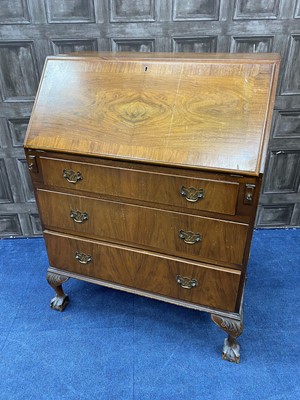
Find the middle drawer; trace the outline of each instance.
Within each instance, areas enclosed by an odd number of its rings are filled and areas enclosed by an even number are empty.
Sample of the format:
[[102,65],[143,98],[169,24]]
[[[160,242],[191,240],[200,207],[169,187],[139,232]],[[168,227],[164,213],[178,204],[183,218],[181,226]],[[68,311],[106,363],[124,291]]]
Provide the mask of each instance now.
[[123,243],[136,247],[142,247],[153,250],[196,260],[204,260],[236,265],[242,265],[248,229],[248,224],[232,222],[146,207],[59,193],[40,189],[36,192],[44,226],[50,229],[73,232],[80,236],[91,237],[117,243]]

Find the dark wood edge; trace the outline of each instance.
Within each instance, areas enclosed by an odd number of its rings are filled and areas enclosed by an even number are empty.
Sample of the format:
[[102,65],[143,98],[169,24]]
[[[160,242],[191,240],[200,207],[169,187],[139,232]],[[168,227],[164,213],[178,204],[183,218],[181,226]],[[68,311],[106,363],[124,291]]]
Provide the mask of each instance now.
[[257,212],[258,203],[262,186],[262,180],[263,176],[262,173],[257,181],[257,186],[255,190],[255,194],[253,204],[254,206],[252,210],[252,214],[250,220],[247,239],[244,253],[243,264],[244,268],[242,270],[240,285],[238,293],[236,305],[235,310],[240,313],[242,312],[244,291],[246,280],[248,264],[252,240],[254,229],[256,212]]
[[258,172],[263,173],[264,171],[267,151],[269,140],[271,128],[273,111],[274,107],[275,100],[277,88],[278,79],[280,64],[280,60],[273,64],[273,71],[272,78],[270,84],[270,92],[268,108],[267,107],[265,118],[264,134],[261,141],[259,155],[260,153],[260,158],[258,159],[257,170]]

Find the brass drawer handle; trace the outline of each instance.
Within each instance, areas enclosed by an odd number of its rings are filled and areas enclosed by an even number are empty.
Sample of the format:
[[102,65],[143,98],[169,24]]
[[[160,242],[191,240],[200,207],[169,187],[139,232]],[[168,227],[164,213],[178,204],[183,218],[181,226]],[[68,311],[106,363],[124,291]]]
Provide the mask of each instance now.
[[205,193],[204,189],[197,189],[193,187],[188,187],[182,186],[180,190],[181,195],[188,201],[191,202],[196,202],[199,200],[204,198],[205,194]]
[[83,179],[82,174],[80,172],[76,172],[71,169],[70,170],[66,169],[64,169],[63,172],[63,176],[69,183],[76,184],[78,181]]
[[87,220],[88,220],[89,217],[88,214],[89,213],[77,211],[71,210],[70,214],[70,218],[73,219],[74,222],[78,223],[82,223]]
[[186,244],[195,244],[201,241],[202,239],[202,238],[201,234],[196,233],[196,234],[190,231],[186,231],[180,230],[179,233],[179,238],[183,240]]
[[75,255],[76,260],[77,260],[82,264],[87,264],[93,260],[91,255],[88,255],[84,253],[81,253],[77,251]]
[[186,289],[190,289],[194,288],[198,286],[198,282],[196,279],[192,279],[188,277],[183,277],[179,275],[176,276],[176,281],[182,288]]

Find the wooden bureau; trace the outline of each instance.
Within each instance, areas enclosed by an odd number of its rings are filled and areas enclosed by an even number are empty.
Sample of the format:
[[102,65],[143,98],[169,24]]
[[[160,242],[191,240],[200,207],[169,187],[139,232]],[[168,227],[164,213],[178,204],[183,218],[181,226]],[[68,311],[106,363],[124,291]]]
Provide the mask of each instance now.
[[50,307],[62,311],[70,301],[61,285],[71,277],[211,313],[212,320],[229,334],[223,346],[223,359],[240,362],[240,348],[236,338],[243,332],[242,303],[249,252],[259,195],[278,74],[279,57],[272,54],[211,54],[89,53],[51,57],[47,59],[25,141],[26,155],[34,187],[50,264],[47,280],[57,293]]

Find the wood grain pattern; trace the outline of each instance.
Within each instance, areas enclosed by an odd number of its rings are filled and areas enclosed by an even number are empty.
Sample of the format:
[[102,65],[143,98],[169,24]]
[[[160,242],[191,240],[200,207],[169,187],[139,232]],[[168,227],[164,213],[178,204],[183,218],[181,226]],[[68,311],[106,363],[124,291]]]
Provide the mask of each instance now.
[[214,59],[192,58],[181,62],[167,54],[164,59],[154,61],[150,58],[145,60],[135,60],[111,56],[110,60],[106,61],[107,57],[69,58],[49,58],[32,116],[25,145],[28,148],[50,149],[60,151],[126,159],[162,164],[168,164],[214,170],[242,171],[251,175],[258,175],[260,167],[260,156],[270,98],[275,61],[273,56],[267,63],[268,56],[243,63],[237,62],[236,57],[217,64]]
[[[80,162],[86,164],[94,164],[101,167],[105,167],[138,172],[149,174],[150,169],[155,176],[160,175],[165,176],[184,177],[197,181],[199,180],[228,183],[234,183],[239,185],[238,198],[234,215],[194,208],[194,206],[188,207],[188,212],[196,215],[200,212],[204,216],[245,223],[249,224],[255,216],[256,210],[256,204],[260,190],[260,182],[262,178],[262,174],[257,177],[237,174],[203,171],[195,169],[167,166],[149,165],[141,163],[127,161],[106,159],[88,156],[83,156],[53,152],[43,152],[27,149],[25,151],[29,165],[32,157],[36,158],[38,173],[31,173],[31,178],[34,183],[35,187],[52,191],[62,191],[66,193],[78,195],[79,191],[75,189],[77,185],[72,185],[73,188],[45,185],[42,174],[42,167],[41,158],[52,158],[73,163]],[[102,193],[91,192],[87,191],[82,194],[88,197],[101,198],[109,200],[113,200],[122,201],[126,203],[133,203],[143,206],[145,205],[145,200],[119,197]],[[252,184],[257,186],[255,200],[252,205],[244,203],[245,192],[246,184]],[[185,213],[187,210],[185,204],[181,206],[158,203],[151,202],[148,197],[149,206],[156,208],[158,204],[160,208]],[[217,196],[214,196],[214,206],[222,204],[222,199],[217,200]],[[215,193],[221,195],[218,188],[218,185],[215,189]],[[51,177],[49,182],[54,182],[57,178]],[[227,196],[228,190],[221,194]],[[220,207],[226,210],[227,205]],[[127,186],[124,181],[122,186]],[[94,187],[98,187],[98,182]],[[48,170],[45,175],[49,174]],[[132,176],[129,171],[128,175]]]
[[[74,190],[80,194],[87,192],[108,195],[120,198],[150,202],[157,204],[164,204],[172,206],[178,206],[187,209],[235,215],[239,187],[239,183],[213,180],[208,178],[200,179],[188,175],[176,176],[172,170],[165,173],[155,173],[151,170],[147,171],[139,170],[137,166],[133,169],[103,165],[89,164],[81,162],[72,162],[69,160],[63,160],[40,157],[40,162],[44,184],[47,186]],[[204,198],[194,203],[188,201],[181,195],[180,190],[182,186],[195,188],[204,190]],[[65,169],[80,173],[83,178],[74,185],[63,178],[63,172]]]
[[212,57],[189,58],[162,56],[101,56],[49,58],[28,130],[26,149],[44,230],[50,264],[49,272],[80,279],[154,297],[210,312],[215,322],[222,316],[221,327],[234,331],[225,343],[224,358],[238,362],[239,348],[235,338],[235,329],[240,331],[241,310],[248,258],[262,176],[259,172],[270,125],[270,115],[275,93],[278,65],[276,57],[226,57],[222,60]]
[[[242,265],[248,229],[248,225],[192,215],[166,211],[154,208],[138,206],[116,202],[98,200],[85,197],[64,194],[42,190],[37,190],[37,198],[44,226],[53,230],[68,231],[81,236],[92,237],[113,242],[126,243],[137,247],[141,246],[163,252],[193,259],[227,263],[232,264]],[[202,241],[193,245],[186,244],[179,236],[180,230],[196,232],[202,236]],[[89,218],[82,223],[75,223],[70,217],[71,210],[87,214]]]
[[[62,235],[47,231],[45,237],[50,263],[54,267],[84,275],[122,284],[128,286],[163,295],[228,311],[235,311],[236,298],[240,280],[240,272],[220,267],[190,262],[172,257],[167,257],[157,254],[99,242],[77,238],[72,236]],[[198,286],[190,290],[181,288],[176,281],[177,274],[192,277],[198,281]],[[93,262],[86,265],[81,265],[75,257],[76,250],[93,256]]]

